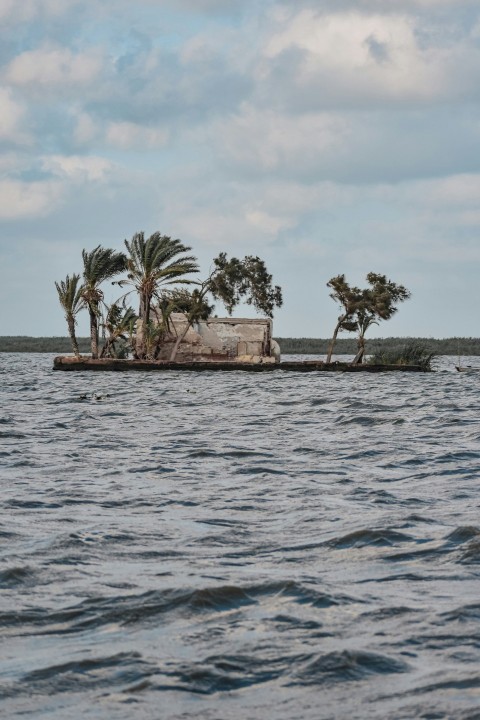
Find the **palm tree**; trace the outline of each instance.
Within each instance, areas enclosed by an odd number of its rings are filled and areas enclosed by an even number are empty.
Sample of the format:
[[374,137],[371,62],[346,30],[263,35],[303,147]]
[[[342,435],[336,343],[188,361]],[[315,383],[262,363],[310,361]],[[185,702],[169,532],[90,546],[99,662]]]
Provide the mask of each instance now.
[[80,356],[78,344],[75,332],[76,320],[76,316],[81,309],[85,306],[82,294],[84,289],[81,285],[79,288],[80,275],[73,274],[71,278],[68,274],[65,280],[55,284],[57,291],[60,303],[65,312],[65,317],[67,321],[68,328],[74,354],[78,357]]
[[136,322],[138,318],[131,307],[127,307],[124,300],[122,307],[116,301],[108,308],[103,326],[109,333],[101,352],[100,357],[119,357],[116,343],[120,340],[125,342],[133,336]]
[[103,293],[99,287],[102,283],[124,271],[126,267],[126,256],[122,253],[116,252],[112,249],[104,248],[99,245],[92,252],[82,251],[84,270],[83,274],[84,282],[82,296],[90,314],[90,330],[92,358],[98,358],[98,322],[100,314],[100,304],[103,299]]
[[180,240],[169,237],[155,231],[147,240],[142,231],[134,235],[130,241],[124,240],[129,256],[127,262],[127,280],[119,282],[119,285],[130,284],[137,290],[140,299],[139,312],[140,323],[137,345],[137,356],[143,359],[146,355],[145,340],[153,298],[158,298],[158,291],[160,286],[178,283],[191,283],[184,275],[198,272],[198,267],[195,256],[183,255],[192,248],[183,245]]

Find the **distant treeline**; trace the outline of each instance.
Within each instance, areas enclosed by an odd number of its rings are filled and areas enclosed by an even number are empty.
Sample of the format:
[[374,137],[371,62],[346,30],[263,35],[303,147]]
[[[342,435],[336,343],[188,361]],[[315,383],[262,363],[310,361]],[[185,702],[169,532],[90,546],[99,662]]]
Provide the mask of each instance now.
[[[405,345],[413,343],[420,345],[428,351],[438,355],[467,356],[480,355],[480,338],[453,338],[443,339],[421,338],[385,338],[367,340],[367,355],[383,351],[393,351],[402,349]],[[68,337],[39,337],[17,336],[5,336],[0,338],[0,352],[7,352],[72,353],[71,342]],[[326,354],[330,339],[299,338],[276,338],[283,354]],[[355,338],[342,338],[336,341],[335,354],[343,354],[352,355],[356,353],[357,347]],[[84,354],[90,354],[90,337],[78,338],[80,352]]]
[[[391,337],[380,339],[367,339],[366,348],[367,355],[385,351],[390,352],[400,350],[407,345],[414,344],[421,346],[427,351],[438,355],[467,356],[480,355],[480,338],[450,338],[444,339],[422,338],[399,338]],[[282,354],[326,354],[330,339],[300,338],[275,338],[280,346]],[[354,355],[357,351],[357,344],[355,338],[339,338],[335,346],[335,354]]]
[[[59,353],[72,354],[72,344],[69,337],[40,337],[18,336],[5,336],[0,338],[0,352],[27,352],[50,353]],[[79,348],[80,352],[86,354],[90,354],[90,337],[78,338]]]

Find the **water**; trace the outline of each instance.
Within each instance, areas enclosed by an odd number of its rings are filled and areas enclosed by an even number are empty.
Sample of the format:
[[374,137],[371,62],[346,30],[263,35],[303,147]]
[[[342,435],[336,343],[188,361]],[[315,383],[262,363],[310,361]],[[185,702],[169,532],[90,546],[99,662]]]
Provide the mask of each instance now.
[[257,373],[84,374],[51,372],[52,355],[0,355],[0,470],[2,491],[0,521],[0,693],[3,718],[124,720],[150,718],[197,718],[229,720],[337,718],[480,718],[480,423],[479,419],[480,375],[454,373],[454,358],[444,358],[436,374],[392,375]]

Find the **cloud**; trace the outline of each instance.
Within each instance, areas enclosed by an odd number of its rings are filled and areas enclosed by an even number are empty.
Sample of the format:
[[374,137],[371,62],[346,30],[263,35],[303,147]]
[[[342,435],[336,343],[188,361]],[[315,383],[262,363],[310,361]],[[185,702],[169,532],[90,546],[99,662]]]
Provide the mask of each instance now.
[[6,68],[4,74],[5,81],[17,86],[46,87],[66,87],[86,85],[91,83],[100,72],[102,65],[100,57],[97,52],[92,51],[74,54],[70,49],[61,47],[45,47],[24,52],[13,58]]
[[279,10],[298,7],[313,8],[320,12],[342,12],[350,10],[365,12],[381,12],[385,14],[403,12],[413,12],[425,9],[430,11],[434,10],[453,9],[457,14],[463,10],[478,9],[478,0],[388,0],[388,3],[383,0],[299,0],[278,0],[274,7]]
[[42,217],[48,215],[58,206],[63,194],[61,184],[53,181],[23,182],[9,179],[0,181],[0,220],[6,220],[21,219],[35,217]]
[[295,225],[295,220],[292,218],[278,212],[274,214],[259,208],[255,208],[247,211],[245,217],[246,221],[253,227],[265,233],[277,236],[280,230],[285,230]]
[[81,156],[76,155],[72,156],[67,156],[54,155],[43,158],[43,168],[54,175],[75,182],[85,183],[86,182],[105,182],[114,169],[113,163],[103,157]]
[[80,4],[83,0],[20,0],[0,0],[0,20],[4,22],[9,22],[13,24],[18,24],[26,22],[30,22],[40,17],[46,17],[50,16],[57,17],[68,14],[73,7]]
[[[286,306],[278,316],[277,332],[317,334],[303,308],[317,306],[315,293],[329,305],[325,281],[343,270],[353,282],[363,282],[366,271],[376,269],[413,288],[416,297],[443,299],[446,278],[455,272],[461,278],[473,273],[478,256],[480,169],[477,77],[480,71],[480,8],[473,0],[151,0],[0,0],[0,141],[3,152],[0,215],[11,247],[36,248],[31,270],[50,269],[52,255],[40,248],[43,241],[57,248],[55,274],[73,270],[81,249],[101,242],[112,246],[139,230],[162,230],[191,244],[206,268],[219,249],[234,254],[259,253],[285,290]],[[48,296],[38,271],[37,297]],[[445,318],[447,301],[433,313]],[[34,331],[59,332],[53,325]],[[473,290],[467,302],[476,307]],[[413,329],[418,317],[409,316]]]
[[296,168],[301,167],[303,171],[314,170],[322,160],[331,159],[334,154],[341,151],[342,145],[350,130],[348,121],[338,116],[327,113],[309,113],[298,117],[267,110],[261,111],[249,104],[244,104],[237,115],[214,123],[212,132],[218,139],[220,156],[246,169],[259,170],[271,173],[276,172],[296,174]]
[[11,89],[4,87],[0,87],[0,141],[10,141],[15,144],[27,144],[31,142],[31,138],[27,132],[23,129],[25,124],[26,109],[24,105],[15,100]]
[[[74,201],[75,196],[72,192],[77,193],[79,188],[89,189],[92,185],[106,185],[113,175],[117,176],[121,173],[112,162],[102,157],[88,156],[69,156],[53,155],[41,157],[39,163],[29,162],[27,156],[5,155],[0,165],[0,169],[11,176],[0,181],[0,219],[4,221],[14,219],[18,220],[35,217],[46,217],[56,212],[63,206]],[[21,177],[31,175],[44,176],[38,180],[26,180]]]
[[433,45],[426,47],[419,42],[416,19],[406,14],[367,14],[355,11],[326,14],[308,8],[281,17],[276,29],[267,37],[263,51],[264,58],[258,69],[259,82],[268,86],[273,97],[277,98],[286,106],[304,108],[342,106],[371,107],[371,103],[414,102],[426,103],[445,96],[450,88],[449,74],[453,51]]
[[440,208],[463,207],[467,206],[477,207],[480,194],[480,174],[461,174],[438,179],[434,182],[430,182],[425,186],[429,189],[425,194],[425,198],[429,203]]
[[169,136],[168,131],[160,127],[146,127],[135,123],[127,122],[111,122],[106,129],[106,140],[108,144],[123,149],[149,150],[162,147],[166,144]]
[[88,113],[80,111],[81,112],[74,112],[73,115],[75,119],[75,125],[73,131],[73,142],[80,145],[86,145],[92,141],[98,134],[98,128],[97,124],[92,117]]
[[[152,6],[156,6],[162,8],[171,8],[185,12],[213,14],[220,14],[238,12],[238,0],[139,0],[139,3]],[[243,0],[245,3],[249,0]]]

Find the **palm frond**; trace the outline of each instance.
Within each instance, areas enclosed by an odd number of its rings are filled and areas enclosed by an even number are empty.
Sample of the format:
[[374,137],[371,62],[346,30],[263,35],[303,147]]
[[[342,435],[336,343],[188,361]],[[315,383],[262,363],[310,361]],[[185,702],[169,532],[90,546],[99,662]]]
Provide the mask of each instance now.
[[117,252],[112,249],[103,247],[99,245],[89,253],[85,248],[82,252],[82,256],[84,267],[84,281],[85,285],[91,288],[96,288],[105,281],[123,272],[126,268],[126,257],[123,253]]
[[71,277],[67,274],[66,279],[59,282],[55,282],[55,286],[57,291],[60,303],[66,314],[74,316],[84,307],[83,292],[83,286],[79,285],[80,279],[80,275],[74,274]]

